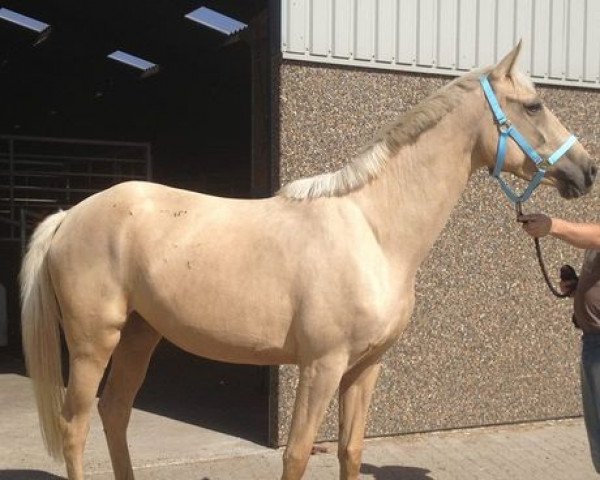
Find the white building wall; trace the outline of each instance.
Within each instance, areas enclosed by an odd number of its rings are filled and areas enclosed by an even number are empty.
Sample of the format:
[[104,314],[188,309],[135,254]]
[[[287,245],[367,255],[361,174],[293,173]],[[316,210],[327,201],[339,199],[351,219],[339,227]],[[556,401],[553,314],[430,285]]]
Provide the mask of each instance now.
[[375,68],[454,75],[496,62],[522,38],[525,44],[520,66],[537,82],[589,88],[600,88],[600,0],[282,0],[281,47],[283,57],[287,59]]

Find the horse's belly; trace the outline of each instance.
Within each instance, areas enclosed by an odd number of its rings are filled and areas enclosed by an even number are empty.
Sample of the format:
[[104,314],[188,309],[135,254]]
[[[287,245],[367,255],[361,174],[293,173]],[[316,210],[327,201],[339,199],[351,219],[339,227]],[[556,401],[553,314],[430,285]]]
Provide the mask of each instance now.
[[171,342],[190,353],[215,360],[233,363],[238,363],[262,365],[270,365],[290,363],[295,363],[295,357],[294,348],[286,343],[285,334],[278,338],[272,334],[268,335],[253,333],[244,328],[237,326],[233,328],[224,328],[217,330],[209,328],[202,324],[188,325],[180,325],[175,328],[162,328],[161,333]]
[[170,341],[188,352],[211,359],[233,363],[268,364],[295,363],[295,345],[290,334],[292,313],[289,304],[280,296],[270,294],[266,291],[245,295],[241,292],[233,292],[225,288],[217,295],[211,294],[209,289],[197,289],[195,294],[183,287],[178,294],[162,295],[155,292],[147,292],[134,308],[162,335]]

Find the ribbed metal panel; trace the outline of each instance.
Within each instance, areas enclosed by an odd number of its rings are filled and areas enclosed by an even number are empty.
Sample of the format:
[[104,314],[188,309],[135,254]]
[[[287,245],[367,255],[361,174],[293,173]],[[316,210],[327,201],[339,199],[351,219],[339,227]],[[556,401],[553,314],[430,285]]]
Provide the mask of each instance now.
[[282,57],[289,59],[377,68],[456,75],[473,68],[491,64],[499,60],[521,37],[525,43],[520,65],[536,82],[594,88],[600,88],[600,0],[282,0]]

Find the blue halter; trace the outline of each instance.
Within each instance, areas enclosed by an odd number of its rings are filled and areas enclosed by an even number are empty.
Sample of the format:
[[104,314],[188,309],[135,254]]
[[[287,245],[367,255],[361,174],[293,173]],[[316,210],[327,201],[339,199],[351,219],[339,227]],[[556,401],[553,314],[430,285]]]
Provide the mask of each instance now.
[[[554,165],[578,140],[574,135],[570,135],[566,141],[545,161],[538,153],[525,139],[516,128],[510,122],[501,108],[492,88],[487,76],[480,76],[480,82],[499,129],[499,137],[497,146],[496,163],[492,174],[498,181],[502,189],[509,199],[514,203],[520,203],[525,202],[539,185],[545,175],[546,171],[543,167]],[[508,137],[511,137],[524,153],[535,163],[537,171],[530,182],[526,189],[521,195],[517,195],[511,188],[500,176],[504,164],[507,147],[507,143]]]

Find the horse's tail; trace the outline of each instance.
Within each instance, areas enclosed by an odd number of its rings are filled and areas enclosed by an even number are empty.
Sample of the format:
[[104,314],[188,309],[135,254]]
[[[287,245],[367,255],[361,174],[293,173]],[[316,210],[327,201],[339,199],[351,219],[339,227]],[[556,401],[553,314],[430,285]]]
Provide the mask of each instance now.
[[61,211],[46,218],[35,230],[23,261],[20,274],[22,308],[21,315],[23,345],[28,373],[32,378],[43,440],[50,455],[56,459],[62,459],[62,437],[60,425],[60,415],[64,399],[64,388],[62,375],[60,333],[59,326],[60,310],[47,266],[47,256],[54,234],[68,212]]

